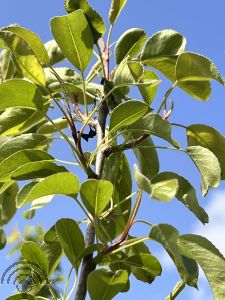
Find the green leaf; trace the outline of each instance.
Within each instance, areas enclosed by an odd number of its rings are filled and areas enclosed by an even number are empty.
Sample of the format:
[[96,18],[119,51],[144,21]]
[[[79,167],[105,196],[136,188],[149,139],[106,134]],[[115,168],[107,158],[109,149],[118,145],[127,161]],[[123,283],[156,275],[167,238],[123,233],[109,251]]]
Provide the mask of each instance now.
[[28,203],[38,198],[49,195],[55,195],[60,194],[72,197],[74,198],[77,193],[78,193],[79,189],[79,182],[77,176],[76,176],[71,173],[67,172],[63,172],[63,173],[54,174],[47,177],[32,186],[28,186],[32,189],[28,190],[29,191],[24,190],[26,186],[22,189],[20,191],[17,197],[17,207],[22,207]]
[[132,272],[137,279],[146,282],[150,283],[154,280],[155,276],[159,276],[161,274],[162,270],[161,266],[159,262],[155,257],[148,253],[141,253],[136,255],[130,256],[122,261],[122,262],[131,267]]
[[216,248],[212,243],[202,236],[194,235],[186,234],[188,235],[183,235],[179,237],[178,242],[179,247],[182,254],[192,259],[196,260],[203,270],[208,280],[212,290],[215,300],[223,300],[225,296],[225,284],[224,286],[225,278],[225,260],[221,253]]
[[8,157],[0,163],[0,181],[4,181],[9,179],[11,174],[12,173],[22,166],[23,166],[31,162],[39,162],[43,160],[47,160],[52,161],[55,159],[45,151],[37,150],[25,149],[27,150],[21,150],[17,152],[16,152]]
[[198,278],[198,267],[195,261],[191,259],[187,259],[186,257],[182,256],[178,247],[177,242],[179,236],[179,232],[175,228],[170,225],[166,224],[160,224],[152,226],[149,237],[162,245],[165,249],[171,258],[173,260],[182,279],[188,285],[196,287]]
[[183,82],[184,81],[201,81],[216,80],[222,84],[223,85],[225,84],[224,83],[215,65],[207,58],[199,54],[194,53],[190,52],[186,52],[181,54],[180,54],[177,60],[176,69],[176,75],[177,81]]
[[68,126],[68,121],[66,119],[62,118],[56,118],[58,119],[54,119],[53,121],[55,125],[53,125],[50,121],[45,123],[38,128],[37,132],[41,134],[51,134],[59,131],[60,130],[66,129]]
[[16,201],[15,201],[17,193],[18,193],[18,184],[14,182],[0,195],[0,225],[4,225],[8,223],[12,218],[15,214],[17,209],[16,208]]
[[68,13],[71,13],[76,10],[81,9],[86,17],[92,33],[95,44],[97,42],[105,32],[105,26],[102,17],[90,6],[86,0],[66,0],[65,3],[65,8]]
[[7,31],[8,31],[15,34],[24,40],[29,46],[32,50],[37,59],[42,63],[47,65],[48,63],[49,65],[49,59],[48,54],[42,42],[38,36],[36,34],[29,30],[25,28],[18,26],[14,25],[10,25],[12,26],[5,27],[0,30]]
[[159,114],[153,113],[150,112],[136,122],[129,126],[128,129],[130,131],[139,133],[139,135],[148,134],[157,136],[165,140],[175,146],[177,146],[177,143],[173,140],[171,136],[171,132],[172,128],[170,123],[166,120],[162,119],[162,118]]
[[120,38],[118,40],[115,46],[115,56],[117,64],[119,64],[124,58],[128,57],[132,58],[140,51],[146,40],[147,36],[145,32],[141,29],[137,28],[131,28],[122,34]]
[[127,1],[128,0],[112,0],[110,9],[109,14],[109,18],[111,25],[113,25],[120,14],[125,5]]
[[87,21],[82,11],[83,10],[77,10],[72,13],[66,16],[59,17],[55,17],[50,21],[52,33],[56,41],[63,53],[70,62],[78,69],[83,72],[88,65],[91,59],[93,52],[93,41],[92,34]]
[[49,64],[52,65],[56,64],[56,63],[60,62],[65,59],[65,57],[62,52],[58,45],[57,44],[55,40],[50,40],[44,45],[48,54],[49,60]]
[[29,79],[36,84],[43,86],[45,85],[45,80],[44,71],[42,66],[40,63],[32,50],[25,40],[21,38],[17,35],[8,31],[0,31],[0,38],[3,39],[8,48],[10,49],[13,55],[12,57],[13,61],[16,66],[17,69],[20,74]]
[[[169,79],[174,82],[176,81],[176,66],[178,55],[184,51],[186,43],[186,39],[181,35],[177,32],[172,30],[163,30],[153,35],[147,42],[143,50],[141,55],[141,59],[144,65],[151,66],[155,68],[164,74]],[[193,97],[197,99],[203,100],[207,100],[211,93],[211,87],[209,81],[197,81],[199,82],[191,81],[185,82],[178,82],[178,86],[181,88]]]
[[33,262],[34,266],[33,270],[40,271],[41,274],[42,272],[43,278],[41,278],[43,281],[46,280],[47,275],[49,270],[49,267],[48,260],[45,254],[40,247],[35,243],[31,241],[27,241],[29,242],[24,242],[21,248],[21,253],[24,259],[27,261],[28,265],[30,264],[32,268],[32,264]]
[[31,111],[30,109],[13,107],[14,108],[7,108],[0,116],[0,135],[3,136],[13,136],[26,132],[33,127],[39,124],[44,120],[44,116],[42,112],[39,110]]
[[[111,271],[106,269],[101,268],[92,272],[91,272],[88,278],[87,285],[88,291],[92,300],[110,300],[120,292],[123,291],[124,288],[128,280],[128,275],[127,271],[123,270],[119,270],[115,272],[115,273]],[[95,287],[98,286],[98,288]]]
[[78,225],[74,220],[70,219],[60,219],[60,220],[56,222],[56,231],[61,245],[65,253],[65,254],[73,266],[77,269],[79,268],[80,261],[76,261],[81,252],[83,252],[85,247],[84,238],[82,233]]
[[[133,150],[138,161],[141,173],[151,180],[158,172],[159,170],[159,161],[157,152],[152,141],[150,137],[149,137],[139,144],[138,148],[134,148]],[[131,140],[139,137],[140,135],[136,133],[132,132],[132,133],[129,140],[131,141]]]
[[1,226],[0,228],[0,250],[2,250],[5,246],[7,242],[6,234],[5,233],[3,229],[2,228]]
[[178,188],[178,182],[176,179],[172,179],[170,180],[165,180],[152,184],[151,185],[151,193],[150,197],[155,199],[158,200],[167,202],[168,201],[172,200],[176,195]]
[[19,293],[15,294],[6,298],[5,300],[36,300],[36,297],[31,294],[25,293]]
[[[146,246],[144,242],[140,242],[140,243],[134,245],[130,247],[125,249],[125,254],[126,252],[127,256],[132,256],[138,254],[144,253],[151,254],[148,247]],[[129,241],[130,240],[137,239],[137,238],[130,235],[129,235],[127,240]]]
[[144,70],[144,71],[143,75],[139,78],[139,82],[141,83],[145,83],[150,82],[154,80],[155,82],[150,85],[142,86],[138,86],[138,88],[145,102],[149,105],[151,104],[155,97],[157,90],[158,86],[160,82],[157,75],[151,70]]
[[134,177],[137,184],[139,188],[140,189],[150,194],[150,197],[161,201],[168,201],[172,200],[175,196],[177,192],[178,186],[178,181],[175,179],[163,180],[153,183],[145,176],[139,171],[136,165],[134,165]]
[[57,234],[55,225],[54,225],[45,233],[44,238],[44,242],[47,244],[56,242],[60,241],[58,240],[58,236]]
[[34,110],[40,109],[41,111],[43,108],[43,99],[41,93],[37,87],[33,84],[27,81],[20,79],[13,79],[4,82],[0,84],[0,96],[1,100],[0,107],[0,111],[4,110],[11,107],[21,107],[28,108]]
[[58,173],[66,172],[68,170],[63,166],[59,166],[52,162],[46,161],[36,161],[34,162],[30,162],[18,168],[10,174],[11,179],[16,180],[27,180],[31,179],[42,178]]
[[29,133],[31,134],[22,134],[16,137],[9,139],[6,140],[0,147],[0,162],[1,162],[6,158],[15,153],[21,150],[32,149],[37,149],[43,150],[46,146],[47,140],[46,136],[39,134],[33,133]]
[[186,42],[186,40],[182,35],[175,31],[170,29],[166,29],[158,32],[153,35],[153,36],[149,38],[145,45],[141,54],[141,60],[144,64],[148,64],[150,60],[165,57],[175,56],[176,55],[183,52],[185,48]]
[[178,181],[178,185],[179,187],[177,191],[176,198],[182,202],[189,210],[193,212],[196,216],[203,224],[208,223],[208,216],[204,209],[200,206],[199,205],[196,194],[195,190],[191,184],[183,177],[175,173],[171,172],[164,172],[157,175],[157,176],[153,178],[152,183],[157,183],[155,182],[171,179],[175,179]]
[[60,261],[63,254],[63,251],[60,243],[58,242],[54,242],[50,244],[48,244],[42,243],[41,248],[42,250],[45,254],[48,260],[49,265],[49,269],[48,273],[49,277],[56,269]]
[[151,194],[151,181],[139,171],[137,166],[135,163],[134,168],[134,177],[137,184],[140,190],[144,191],[150,194]]
[[217,130],[209,126],[202,124],[194,124],[192,125],[187,127],[187,136],[188,146],[201,146],[206,148],[213,152],[219,161],[221,169],[221,179],[225,179],[225,140],[224,136],[220,134]]
[[14,64],[12,60],[11,53],[11,51],[7,49],[3,49],[1,52],[0,57],[1,73],[2,81],[8,80],[13,78],[16,72],[16,69]]
[[148,106],[144,103],[139,101],[131,100],[129,100],[117,106],[113,111],[111,115],[109,129],[112,132],[129,125],[135,122],[146,114],[148,110]]
[[210,188],[215,188],[219,185],[221,177],[221,170],[219,162],[216,156],[211,151],[206,148],[199,146],[192,146],[187,148],[187,153],[193,161],[201,174],[202,180],[202,195],[205,196]]
[[89,179],[84,182],[83,182],[81,186],[80,191],[81,198],[85,206],[90,213],[94,216],[96,216],[100,214],[106,207],[108,205],[113,193],[113,186],[111,182],[105,180],[101,180]]
[[131,206],[131,199],[128,199],[127,201],[120,204],[120,202],[130,195],[132,192],[132,182],[131,173],[128,161],[124,153],[120,152],[121,153],[114,153],[108,157],[105,161],[104,169],[102,178],[109,181],[113,184],[114,190],[113,188],[112,201],[113,205],[118,205],[105,218],[100,221],[99,231],[101,240],[106,241],[111,241],[115,239],[118,235],[122,233],[127,222],[129,217]]

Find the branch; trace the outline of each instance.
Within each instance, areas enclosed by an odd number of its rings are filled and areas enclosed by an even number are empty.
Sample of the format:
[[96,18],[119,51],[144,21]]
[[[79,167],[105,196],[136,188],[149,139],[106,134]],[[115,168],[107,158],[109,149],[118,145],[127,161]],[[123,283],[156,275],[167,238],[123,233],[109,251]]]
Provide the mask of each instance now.
[[[75,296],[75,300],[85,300],[87,291],[87,283],[88,275],[94,270],[96,265],[92,263],[93,254],[89,254],[83,258],[80,276],[77,291]],[[96,123],[97,141],[97,147],[101,143],[105,136],[106,121],[109,110],[106,101],[104,101],[99,108],[98,113],[98,119]],[[95,171],[99,179],[102,177],[102,173],[104,165],[104,160],[105,158],[103,150],[99,150],[97,154],[96,161],[96,169]],[[90,245],[94,244],[95,238],[95,230],[93,224],[89,223],[87,228],[86,235],[86,247],[90,246]],[[105,69],[106,73],[107,75],[107,71]]]

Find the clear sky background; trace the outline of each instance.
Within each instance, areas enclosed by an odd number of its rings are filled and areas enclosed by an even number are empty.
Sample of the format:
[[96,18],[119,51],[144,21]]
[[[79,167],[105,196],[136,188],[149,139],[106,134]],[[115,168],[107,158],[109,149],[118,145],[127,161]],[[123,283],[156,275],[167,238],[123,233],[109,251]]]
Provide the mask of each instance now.
[[[116,25],[112,37],[113,42],[126,30],[133,27],[143,28],[149,36],[162,29],[173,29],[184,35],[187,39],[187,50],[200,53],[212,59],[224,76],[225,72],[225,2],[221,0],[208,1],[196,0],[181,1],[175,0],[168,1],[164,0],[153,1],[143,0],[129,0]],[[152,223],[170,223],[179,229],[181,233],[193,233],[205,235],[225,254],[225,186],[223,182],[217,191],[211,191],[205,199],[201,198],[200,189],[200,176],[194,165],[181,153],[176,154],[163,150],[159,152],[161,162],[161,171],[175,171],[187,178],[197,189],[200,203],[208,212],[211,224],[204,226],[181,204],[176,199],[166,205],[150,199],[146,194],[144,198],[139,217],[148,219]],[[50,17],[65,14],[63,0],[41,0],[37,1],[19,0],[12,0],[8,1],[1,1],[0,20],[0,27],[15,23],[28,28],[38,34],[44,42],[52,39],[49,24]],[[196,123],[205,123],[218,129],[225,135],[225,89],[214,82],[212,88],[212,96],[207,103],[193,99],[180,90],[176,88],[171,97],[175,103],[175,107],[171,121],[188,125]],[[131,279],[131,288],[128,294],[120,294],[115,298],[119,300],[130,299],[147,299],[162,300],[167,296],[179,279],[176,269],[164,250],[153,242],[147,242],[154,255],[161,259],[164,273],[151,285],[145,284],[135,280]],[[48,206],[38,212],[35,218],[28,223],[32,225],[43,224],[47,230],[61,217],[71,217],[78,220],[82,217],[77,207],[72,200],[68,198],[56,197]],[[200,274],[199,291],[188,288],[176,299],[185,300],[212,300],[213,297],[203,274]],[[107,13],[111,0],[93,0],[89,3],[107,19]],[[68,160],[70,153],[64,147],[62,142],[54,146],[51,151],[56,157]],[[13,227],[17,226],[21,229],[25,223],[20,210],[6,228],[8,236]],[[157,107],[168,87],[172,84],[160,75],[163,80],[160,86],[156,101],[153,107]],[[9,264],[14,262],[7,258],[8,246],[0,253],[1,257],[0,274],[4,271]],[[10,295],[13,286],[0,286],[0,300]],[[184,129],[174,130],[174,137],[181,141],[182,146],[185,146]],[[133,230],[133,234],[147,234],[149,228],[142,224],[141,227],[136,226]],[[68,261],[63,259],[64,269],[68,270]],[[159,139],[155,139],[158,146],[164,144]],[[80,176],[78,169],[70,169]],[[129,159],[133,160],[129,153]],[[133,96],[138,97],[138,93]]]

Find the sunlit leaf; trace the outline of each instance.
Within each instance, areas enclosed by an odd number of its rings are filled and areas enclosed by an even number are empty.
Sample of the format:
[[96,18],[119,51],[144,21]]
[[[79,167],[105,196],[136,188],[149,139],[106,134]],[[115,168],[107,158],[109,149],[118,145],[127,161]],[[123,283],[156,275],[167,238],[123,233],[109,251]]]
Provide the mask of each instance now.
[[[101,268],[99,269],[94,271],[89,275],[87,283],[88,291],[92,300],[110,300],[120,292],[123,290],[128,280],[128,275],[127,271],[123,270],[119,270],[115,272],[115,273],[111,271],[106,269]],[[98,288],[95,287],[98,286]]]
[[60,194],[72,197],[75,197],[79,190],[79,182],[77,177],[71,173],[67,172],[64,172],[60,173],[51,175],[36,183],[29,185],[29,188],[30,189],[26,190],[26,186],[21,189],[17,197],[17,207],[21,207],[34,200],[41,197],[49,195],[55,195]]
[[111,7],[109,13],[109,19],[111,24],[113,25],[120,14],[127,1],[128,0],[112,0],[111,5]]
[[201,174],[202,178],[202,192],[203,196],[205,196],[210,188],[215,188],[219,185],[221,177],[221,170],[219,162],[216,156],[211,151],[206,148],[199,146],[191,146],[187,148],[187,152],[199,170]]
[[224,286],[225,278],[225,260],[223,256],[215,246],[209,241],[205,238],[201,236],[197,235],[187,235],[189,234],[180,236],[178,240],[178,244],[179,248],[183,255],[187,256],[188,258],[196,260],[204,272],[207,278],[212,290],[215,300],[223,300],[225,295],[225,284]]
[[198,267],[196,263],[193,259],[188,259],[181,254],[178,247],[177,242],[179,237],[179,233],[175,228],[170,225],[166,224],[160,224],[152,226],[149,237],[154,240],[161,244],[165,249],[171,258],[173,260],[182,279],[188,285],[196,287],[198,278]]
[[88,65],[91,59],[93,51],[93,41],[92,34],[87,21],[81,9],[79,9],[68,15],[67,16],[55,17],[50,21],[52,33],[56,41],[63,53],[70,62],[79,70],[84,71]]
[[77,261],[77,259],[80,253],[84,250],[85,246],[84,239],[83,235],[78,225],[74,220],[70,219],[59,219],[61,220],[57,221],[55,226],[59,241],[65,253],[65,254],[71,263],[75,268],[79,268],[79,261]]
[[106,207],[108,204],[113,193],[113,186],[111,182],[105,180],[101,180],[89,179],[82,183],[80,190],[80,194],[83,202],[85,206],[92,215],[95,216],[99,215]]
[[215,129],[209,126],[201,124],[194,124],[192,125],[187,127],[187,137],[188,145],[191,146],[201,146],[206,148],[213,152],[219,161],[221,169],[221,179],[225,179],[225,139],[223,135],[221,134]]

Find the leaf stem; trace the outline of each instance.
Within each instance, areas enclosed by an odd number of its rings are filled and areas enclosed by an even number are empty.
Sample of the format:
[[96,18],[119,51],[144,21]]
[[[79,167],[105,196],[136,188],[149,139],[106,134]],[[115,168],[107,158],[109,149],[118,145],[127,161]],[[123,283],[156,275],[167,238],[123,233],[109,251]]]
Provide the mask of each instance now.
[[174,300],[182,291],[185,287],[185,283],[182,281],[181,281],[177,283],[173,290],[170,294],[170,295],[167,296],[165,300]]
[[177,81],[175,81],[173,85],[168,89],[163,98],[163,100],[158,110],[157,111],[158,115],[159,114],[163,107],[166,103],[167,100],[169,96],[176,86],[177,85]]
[[82,79],[83,91],[84,102],[85,110],[86,115],[88,115],[88,107],[87,102],[86,89],[86,85],[85,81],[84,72],[81,72]]

